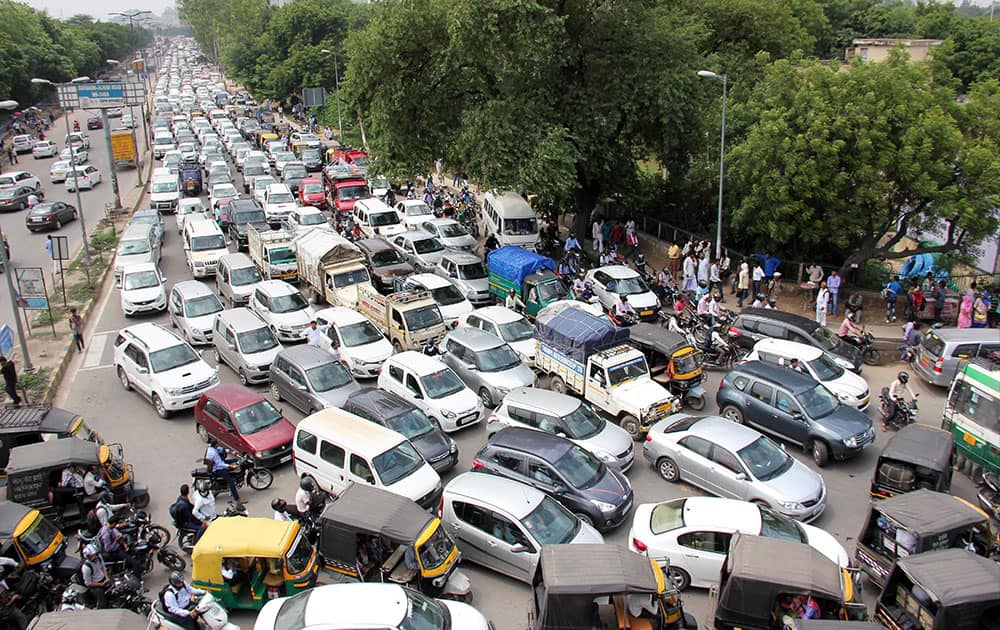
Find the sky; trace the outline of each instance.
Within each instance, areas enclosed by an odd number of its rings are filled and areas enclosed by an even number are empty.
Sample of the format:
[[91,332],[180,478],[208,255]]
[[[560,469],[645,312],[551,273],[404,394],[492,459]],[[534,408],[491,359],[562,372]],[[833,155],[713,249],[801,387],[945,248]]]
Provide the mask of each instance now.
[[127,13],[134,10],[149,10],[159,16],[165,7],[174,7],[174,0],[91,0],[84,4],[77,0],[23,0],[30,6],[34,8],[47,11],[50,16],[59,19],[64,19],[80,13],[87,13],[99,20],[106,20],[110,12],[122,12]]

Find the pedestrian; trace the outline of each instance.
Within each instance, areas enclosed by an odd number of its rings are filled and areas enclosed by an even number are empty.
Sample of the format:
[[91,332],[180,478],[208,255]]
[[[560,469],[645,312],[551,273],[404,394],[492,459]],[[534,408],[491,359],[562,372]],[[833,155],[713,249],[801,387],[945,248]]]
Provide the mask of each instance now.
[[709,286],[712,291],[718,289],[720,295],[722,295],[721,279],[719,266],[716,261],[712,261],[709,267]]
[[53,284],[55,284],[55,278],[58,274],[59,270],[58,259],[57,261],[54,255],[54,242],[51,235],[47,235],[45,244],[45,248],[48,256],[52,262],[52,266]]
[[941,323],[941,317],[946,299],[945,280],[939,281],[937,286],[934,290],[932,295],[934,300],[934,319],[935,323]]
[[842,281],[842,279],[837,270],[832,270],[827,282],[827,287],[830,293],[830,310],[835,318],[838,314],[838,296]]
[[775,271],[768,283],[767,294],[768,303],[772,308],[776,307],[777,300],[780,296],[781,288],[782,288],[781,281],[782,273]]
[[74,343],[78,351],[84,350],[85,346],[83,336],[83,321],[76,308],[71,308],[69,316],[69,324],[72,334]]
[[740,265],[738,281],[737,285],[738,289],[738,306],[742,308],[747,297],[748,297],[750,284],[750,277],[748,265],[744,259]]
[[27,196],[26,201],[28,208],[31,209],[35,207],[39,202],[39,198],[36,192],[33,191]]
[[897,274],[887,283],[883,287],[882,296],[885,302],[886,308],[886,323],[888,323],[896,321],[896,303],[898,295],[902,288]]
[[624,260],[628,261],[639,252],[639,238],[636,230],[626,231],[626,242],[627,250],[624,256]]
[[601,252],[603,249],[603,220],[599,217],[593,222],[592,227],[593,249],[596,252]]
[[709,281],[709,268],[708,253],[703,252],[698,259],[697,264],[697,279],[699,283],[703,282],[707,285]]
[[761,285],[764,275],[764,271],[760,261],[755,258],[752,273],[752,284],[754,296],[760,293]]
[[9,160],[11,165],[18,163],[18,157],[15,149],[12,144],[8,149]]
[[668,250],[667,252],[669,269],[672,277],[677,278],[679,274],[681,266],[681,249],[677,243],[671,240],[668,244]]
[[697,288],[696,271],[696,263],[694,254],[692,251],[685,259],[683,265],[683,277],[682,290],[687,291],[693,291]]
[[435,160],[434,165],[436,176],[436,181],[441,182],[441,177],[443,166],[443,159],[439,158]]
[[816,300],[816,321],[822,326],[826,326],[827,322],[827,313],[830,296],[826,281],[821,280],[819,284]]
[[311,320],[300,336],[306,339],[307,345],[318,348],[321,346],[322,332],[318,327],[316,320]]
[[978,292],[973,304],[972,328],[985,328],[987,324],[990,301],[984,296],[982,292]]
[[972,297],[965,293],[962,297],[959,309],[959,313],[957,323],[957,328],[970,328],[972,324],[973,302]]
[[13,361],[4,356],[0,356],[0,372],[2,372],[5,385],[5,391],[11,398],[14,405],[18,407],[21,403],[21,399],[17,391],[18,379],[15,365]]

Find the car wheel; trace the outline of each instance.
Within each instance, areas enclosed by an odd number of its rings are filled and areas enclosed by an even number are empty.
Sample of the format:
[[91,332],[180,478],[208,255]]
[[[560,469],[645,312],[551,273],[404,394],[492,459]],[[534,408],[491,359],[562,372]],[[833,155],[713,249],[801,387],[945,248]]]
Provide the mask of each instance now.
[[826,443],[820,440],[814,440],[811,449],[813,459],[818,467],[825,467],[829,461],[830,454],[829,452],[829,448]]
[[153,404],[154,408],[159,416],[164,419],[169,418],[170,413],[164,405],[162,400],[158,394],[154,394],[153,399]]
[[567,389],[564,381],[561,377],[557,376],[552,376],[550,381],[549,388],[550,390],[559,394],[565,394]]
[[276,383],[272,382],[269,387],[271,395],[275,402],[280,402],[282,399],[278,388]]
[[479,396],[484,406],[484,407],[491,408],[494,406],[493,403],[492,398],[487,388],[483,387],[479,391]]
[[57,219],[55,223],[55,226],[57,230],[61,229],[63,225],[61,221],[62,220]]
[[222,364],[223,363],[221,355],[218,349],[215,349],[214,353],[214,357],[217,364],[217,366]]
[[588,525],[593,526],[593,522],[591,518],[587,514],[581,513],[575,513],[574,515],[582,522]]
[[641,424],[637,418],[630,414],[625,414],[620,421],[620,426],[631,436],[633,440],[640,440],[642,437]]
[[680,473],[675,461],[668,457],[662,457],[657,461],[656,466],[658,474],[666,481],[673,483],[678,481],[680,478]]
[[208,443],[210,439],[210,436],[205,426],[200,423],[196,425],[196,431],[199,437],[203,442]]
[[247,377],[243,369],[241,367],[238,371],[238,375],[240,382],[244,386],[248,386],[249,384]]
[[721,414],[724,418],[738,424],[744,424],[744,417],[742,412],[736,407],[731,405],[727,405],[722,409]]
[[78,220],[78,212],[77,210],[73,210],[71,217],[72,217],[72,220]]
[[127,375],[122,367],[119,367],[117,371],[119,379],[123,387],[127,391],[131,391],[132,387]]
[[667,578],[678,591],[682,591],[688,588],[691,582],[689,574],[682,569],[672,566],[670,566],[667,571]]

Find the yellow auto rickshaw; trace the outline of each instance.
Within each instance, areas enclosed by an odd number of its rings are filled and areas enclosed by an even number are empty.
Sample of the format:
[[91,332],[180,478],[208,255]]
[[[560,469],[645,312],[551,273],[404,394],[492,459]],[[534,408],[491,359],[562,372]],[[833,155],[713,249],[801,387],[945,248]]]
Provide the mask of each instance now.
[[633,325],[629,330],[629,341],[646,356],[652,378],[666,387],[686,405],[695,411],[704,409],[706,393],[702,383],[706,379],[696,350],[683,335],[653,324],[640,322]]
[[259,150],[266,150],[268,143],[281,139],[277,133],[270,132],[268,133],[262,133],[258,135]]
[[[269,600],[292,595],[315,585],[319,566],[316,552],[297,522],[286,522],[265,518],[231,517],[216,519],[205,531],[192,551],[192,583],[194,587],[210,591],[225,608],[259,610]],[[231,578],[224,577],[223,569],[234,571]]]
[[81,566],[80,560],[66,555],[67,542],[57,526],[38,511],[11,501],[1,501],[0,506],[0,555],[17,560],[23,567],[36,568],[46,565],[54,577],[61,580],[70,578]]

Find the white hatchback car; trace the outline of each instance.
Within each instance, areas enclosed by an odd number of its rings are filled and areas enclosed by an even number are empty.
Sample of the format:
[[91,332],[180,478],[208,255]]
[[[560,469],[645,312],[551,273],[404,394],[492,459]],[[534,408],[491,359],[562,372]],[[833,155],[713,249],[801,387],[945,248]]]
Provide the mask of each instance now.
[[344,307],[331,307],[318,310],[315,315],[316,323],[324,330],[319,346],[332,354],[337,353],[346,362],[352,374],[359,378],[374,378],[378,376],[383,364],[394,352],[391,344],[379,330],[365,317],[355,310]]
[[195,217],[210,218],[209,211],[200,198],[196,197],[184,198],[180,199],[177,205],[176,215],[176,221],[178,234],[182,234],[186,222]]
[[628,537],[630,549],[658,561],[667,568],[668,577],[680,591],[690,586],[704,588],[718,584],[721,568],[726,559],[732,534],[739,533],[780,539],[809,545],[842,567],[848,567],[849,557],[845,549],[833,536],[822,529],[795,521],[765,505],[724,498],[698,496],[674,499],[659,503],[640,504],[635,509],[632,526]]
[[594,292],[606,310],[612,310],[620,301],[622,296],[626,296],[627,300],[641,320],[651,320],[655,318],[660,305],[658,299],[642,277],[635,270],[623,265],[609,265],[588,271],[585,278],[593,283]]
[[521,358],[531,368],[534,364],[537,345],[533,335],[533,327],[522,314],[502,306],[487,306],[475,310],[459,318],[459,327],[464,326],[481,329],[505,341]]
[[123,267],[121,276],[120,291],[121,307],[125,317],[130,317],[138,313],[149,312],[163,312],[167,307],[165,280],[160,273],[155,263],[147,262],[127,265]]
[[432,209],[420,199],[406,199],[397,203],[395,207],[407,229],[416,229],[424,222],[434,218],[434,213]]
[[405,256],[414,268],[421,272],[432,272],[440,261],[445,251],[444,245],[435,237],[431,234],[422,230],[412,230],[389,238],[390,243]]
[[266,280],[257,284],[249,302],[249,308],[263,319],[281,342],[296,342],[304,340],[302,333],[315,316],[312,308],[297,288],[282,280]]
[[55,157],[59,152],[57,145],[53,142],[48,140],[44,140],[36,142],[32,149],[32,154],[35,159]]
[[71,170],[71,163],[67,160],[57,160],[51,164],[50,171],[50,181],[53,183],[61,183],[65,181],[67,173]]
[[94,165],[85,165],[76,167],[67,171],[64,183],[66,191],[71,192],[75,191],[78,185],[80,189],[92,189],[102,181],[102,176],[100,171]]
[[452,432],[480,422],[483,416],[484,409],[481,398],[463,383],[456,373],[440,360],[415,351],[406,351],[390,357],[386,360],[376,382],[379,388],[396,394],[420,408],[427,415],[437,420],[445,432]]
[[216,314],[224,310],[224,306],[218,296],[205,284],[196,280],[187,280],[173,284],[168,299],[168,313],[171,325],[180,330],[186,341],[191,344],[211,344],[213,339],[213,327]]

